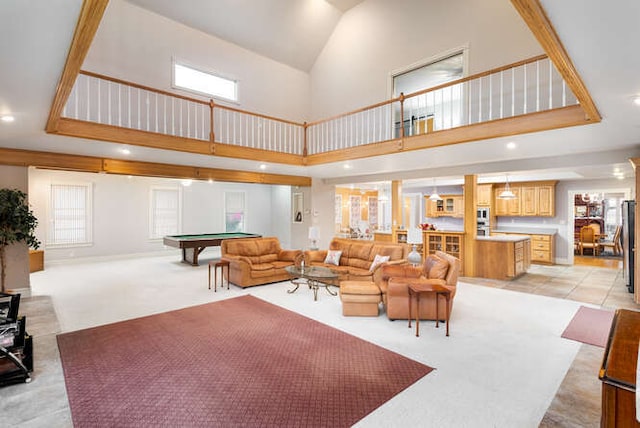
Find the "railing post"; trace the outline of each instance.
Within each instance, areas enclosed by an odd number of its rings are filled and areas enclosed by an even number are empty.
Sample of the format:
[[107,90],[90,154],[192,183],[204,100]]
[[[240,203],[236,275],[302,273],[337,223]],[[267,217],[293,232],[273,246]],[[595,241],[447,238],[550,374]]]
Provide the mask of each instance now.
[[400,139],[404,139],[405,135],[404,126],[404,101],[405,97],[403,92],[401,92],[399,97],[400,105]]
[[210,99],[209,103],[210,111],[210,142],[213,143],[215,142],[214,123],[214,103],[213,99]]
[[304,158],[306,158],[308,154],[308,149],[307,145],[308,137],[308,125],[306,121],[303,124],[303,131],[304,129],[303,136],[303,152],[302,154]]

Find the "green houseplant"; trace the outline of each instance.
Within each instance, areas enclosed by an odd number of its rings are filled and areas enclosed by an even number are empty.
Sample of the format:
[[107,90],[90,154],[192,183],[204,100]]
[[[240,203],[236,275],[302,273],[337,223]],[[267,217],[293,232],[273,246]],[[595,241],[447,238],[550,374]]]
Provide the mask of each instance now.
[[15,243],[24,242],[30,247],[36,249],[39,247],[40,243],[36,238],[34,234],[37,224],[37,220],[33,213],[29,208],[27,201],[27,195],[19,189],[0,189],[0,271],[1,269],[0,281],[1,291],[5,292],[6,266],[6,248],[10,245]]

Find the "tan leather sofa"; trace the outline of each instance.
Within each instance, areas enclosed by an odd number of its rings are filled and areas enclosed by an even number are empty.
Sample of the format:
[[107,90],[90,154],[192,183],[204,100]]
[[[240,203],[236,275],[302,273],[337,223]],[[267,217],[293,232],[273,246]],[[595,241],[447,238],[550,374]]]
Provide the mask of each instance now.
[[[408,305],[408,284],[411,280],[426,279],[436,282],[451,290],[451,296],[449,304],[449,314],[451,312],[456,291],[458,277],[460,269],[460,260],[441,251],[437,251],[434,255],[429,255],[421,266],[413,266],[408,264],[384,266],[381,270],[381,274],[375,282],[381,290],[383,303],[385,306],[388,318],[392,320],[397,319],[408,319],[409,312]],[[436,308],[435,295],[428,294],[421,296],[419,312],[420,319],[436,320]],[[446,306],[444,297],[440,296],[439,312],[437,316],[440,321],[446,319]],[[416,312],[415,300],[412,300],[412,317]]]
[[[342,281],[348,280],[353,281],[374,281],[374,276],[379,275],[380,269],[383,265],[406,263],[406,259],[410,250],[408,245],[402,244],[383,243],[372,241],[354,240],[339,238],[334,238],[329,245],[329,250],[334,250],[342,251],[341,257],[338,265],[324,263],[328,250],[315,250],[305,251],[305,263],[312,266],[321,266],[329,268],[339,273],[339,280]],[[376,255],[385,256],[389,256],[389,261],[374,267],[374,270],[370,269]]]
[[278,238],[274,237],[258,238],[234,239],[222,241],[221,246],[222,258],[230,261],[229,276],[229,281],[240,287],[246,287],[287,280],[291,278],[284,268],[294,264],[296,258],[302,256],[302,250],[282,250]]

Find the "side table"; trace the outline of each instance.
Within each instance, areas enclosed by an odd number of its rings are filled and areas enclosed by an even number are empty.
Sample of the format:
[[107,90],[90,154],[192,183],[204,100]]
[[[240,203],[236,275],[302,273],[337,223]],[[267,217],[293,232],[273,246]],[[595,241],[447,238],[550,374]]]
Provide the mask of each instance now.
[[440,283],[428,280],[421,280],[417,281],[410,281],[408,284],[408,302],[409,306],[408,327],[411,328],[412,315],[411,314],[411,304],[412,296],[416,295],[416,337],[419,337],[420,301],[420,295],[423,293],[436,293],[436,328],[439,328],[439,296],[442,295],[446,301],[446,306],[445,310],[446,314],[445,320],[446,324],[446,336],[449,336],[449,326],[450,316],[449,309],[450,305],[451,291],[442,285]]
[[208,288],[211,289],[211,271],[212,265],[214,268],[214,292],[217,292],[217,278],[218,268],[220,268],[221,276],[221,288],[224,288],[224,273],[225,267],[227,272],[227,289],[229,289],[229,271],[230,261],[223,259],[215,260],[209,262],[208,269]]

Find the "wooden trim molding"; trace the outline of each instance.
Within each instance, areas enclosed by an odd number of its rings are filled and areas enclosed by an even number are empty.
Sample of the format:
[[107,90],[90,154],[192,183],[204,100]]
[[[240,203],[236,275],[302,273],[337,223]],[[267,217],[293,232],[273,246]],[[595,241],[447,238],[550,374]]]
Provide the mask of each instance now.
[[108,0],[84,0],[81,9],[73,37],[62,74],[56,89],[56,93],[52,104],[46,126],[46,131],[51,133],[56,132],[56,126],[75,82],[78,74],[91,45],[96,32],[102,19],[105,10],[108,4]]
[[545,11],[540,3],[540,0],[511,0],[511,2],[523,19],[527,25],[571,89],[578,100],[589,120],[595,123],[601,121],[601,117],[593,100],[565,49]]
[[147,162],[134,161],[106,158],[64,154],[60,153],[0,148],[0,164],[5,165],[31,167],[96,173],[103,172],[113,174],[160,177],[168,178],[206,180],[266,184],[301,186],[311,186],[312,182],[310,177],[231,170]]

